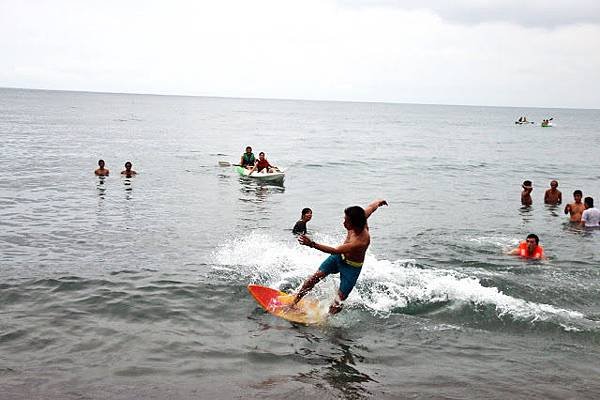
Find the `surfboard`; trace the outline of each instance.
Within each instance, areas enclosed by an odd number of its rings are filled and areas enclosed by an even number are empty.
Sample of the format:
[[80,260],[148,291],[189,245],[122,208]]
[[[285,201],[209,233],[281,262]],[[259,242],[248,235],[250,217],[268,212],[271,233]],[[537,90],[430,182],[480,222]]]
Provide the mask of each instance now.
[[297,303],[293,308],[289,308],[294,299],[294,295],[260,285],[250,284],[248,287],[249,292],[257,302],[263,309],[271,314],[289,321],[306,325],[322,324],[327,318],[327,311],[322,310],[320,302],[315,299],[308,299],[304,298]]

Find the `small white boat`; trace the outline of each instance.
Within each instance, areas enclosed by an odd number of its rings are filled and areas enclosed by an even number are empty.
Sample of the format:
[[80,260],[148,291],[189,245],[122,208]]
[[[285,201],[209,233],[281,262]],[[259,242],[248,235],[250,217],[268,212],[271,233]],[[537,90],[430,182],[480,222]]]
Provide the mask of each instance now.
[[248,178],[255,179],[267,182],[283,182],[285,175],[285,171],[278,171],[270,173],[266,172],[256,172],[256,171],[249,175],[250,170],[236,165],[236,170],[240,176],[246,177]]

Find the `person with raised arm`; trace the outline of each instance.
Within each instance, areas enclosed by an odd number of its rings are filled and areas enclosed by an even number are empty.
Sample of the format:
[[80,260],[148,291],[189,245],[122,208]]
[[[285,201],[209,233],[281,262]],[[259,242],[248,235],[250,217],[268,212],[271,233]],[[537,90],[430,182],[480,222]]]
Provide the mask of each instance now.
[[348,296],[354,287],[361,272],[366,252],[370,244],[370,235],[367,220],[375,210],[384,205],[388,205],[385,199],[377,199],[371,203],[364,209],[359,206],[348,207],[344,211],[344,220],[343,225],[347,231],[347,237],[341,245],[334,247],[323,244],[317,243],[305,235],[299,236],[298,240],[300,244],[331,254],[321,265],[317,271],[305,281],[295,297],[291,307],[295,306],[316,284],[328,275],[338,273],[340,274],[340,286],[337,295],[329,308],[329,314],[335,314],[342,310],[342,303]]

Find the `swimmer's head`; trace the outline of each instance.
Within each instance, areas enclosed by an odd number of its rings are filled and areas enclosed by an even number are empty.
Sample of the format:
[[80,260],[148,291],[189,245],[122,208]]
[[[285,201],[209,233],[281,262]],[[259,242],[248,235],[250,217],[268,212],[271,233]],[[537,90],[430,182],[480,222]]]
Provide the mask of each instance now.
[[584,202],[585,207],[588,208],[593,208],[594,206],[593,198],[588,196],[589,197],[585,197]]
[[559,187],[558,186],[558,181],[556,180],[552,180],[550,183],[550,187],[553,188]]
[[105,164],[105,161],[102,159],[101,158],[98,162],[98,166],[101,168],[104,168]]
[[354,229],[360,231],[362,231],[366,225],[367,220],[366,215],[364,209],[358,206],[352,206],[345,209],[344,212],[345,213],[344,226],[347,229]]
[[125,164],[125,168],[128,170],[132,168],[132,163],[129,161],[128,160]]
[[531,189],[532,187],[532,182],[529,180],[525,180],[522,185],[523,188],[526,189]]
[[302,210],[302,218],[308,221],[312,218],[312,210],[309,208],[305,208],[303,209]]
[[529,243],[527,244],[535,242],[535,245],[538,245],[539,243],[539,237],[535,234],[532,233],[527,236],[526,241]]
[[582,196],[582,191],[580,190],[575,190],[573,193],[574,198],[577,200],[577,199],[581,200]]

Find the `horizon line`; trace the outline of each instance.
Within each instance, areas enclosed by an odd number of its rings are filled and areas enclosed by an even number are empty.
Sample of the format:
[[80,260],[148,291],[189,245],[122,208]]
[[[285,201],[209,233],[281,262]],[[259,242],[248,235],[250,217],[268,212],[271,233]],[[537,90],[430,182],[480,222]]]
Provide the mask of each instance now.
[[228,96],[183,94],[161,93],[118,92],[86,90],[62,89],[54,89],[4,86],[0,86],[0,89],[40,91],[76,93],[101,94],[145,96],[183,97],[206,98],[228,99],[247,100],[262,100],[314,102],[347,103],[370,104],[407,105],[440,106],[463,107],[478,107],[501,108],[523,108],[546,109],[593,110],[591,111],[600,110],[600,108],[561,107],[555,106],[551,107],[537,106],[488,105],[472,104],[454,104],[432,103],[411,103],[407,102],[354,100],[308,99],[267,97],[248,97]]

